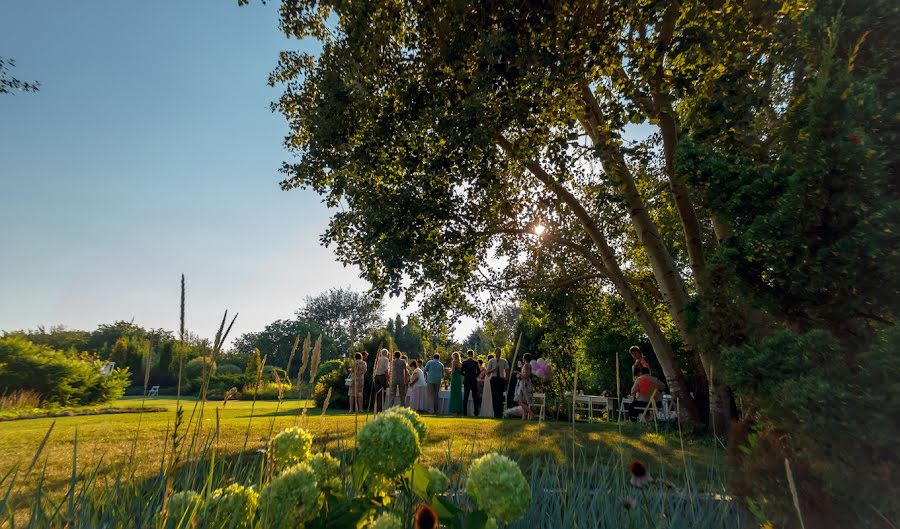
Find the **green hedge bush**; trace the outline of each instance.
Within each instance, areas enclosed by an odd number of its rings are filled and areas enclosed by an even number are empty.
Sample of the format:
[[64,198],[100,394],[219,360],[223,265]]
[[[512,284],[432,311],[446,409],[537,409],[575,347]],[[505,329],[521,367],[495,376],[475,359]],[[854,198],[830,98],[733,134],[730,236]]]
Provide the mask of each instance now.
[[126,369],[115,369],[107,376],[99,374],[105,363],[92,356],[61,352],[46,346],[37,345],[19,336],[0,337],[0,394],[21,390],[32,390],[40,394],[42,406],[47,404],[71,406],[100,404],[120,398],[129,384],[130,372]]
[[325,400],[329,387],[332,391],[331,398],[329,402],[329,408],[334,409],[347,409],[349,405],[348,387],[346,385],[346,374],[341,370],[334,370],[320,377],[316,384],[313,393],[313,399],[317,407],[321,407]]

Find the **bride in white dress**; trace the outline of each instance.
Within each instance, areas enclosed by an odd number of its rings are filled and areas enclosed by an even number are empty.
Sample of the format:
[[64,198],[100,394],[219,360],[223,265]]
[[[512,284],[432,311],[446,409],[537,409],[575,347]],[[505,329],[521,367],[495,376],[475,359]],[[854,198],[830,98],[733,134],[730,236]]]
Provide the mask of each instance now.
[[491,385],[491,379],[495,376],[496,366],[496,360],[490,354],[485,369],[485,374],[480,412],[480,417],[494,417],[493,403]]

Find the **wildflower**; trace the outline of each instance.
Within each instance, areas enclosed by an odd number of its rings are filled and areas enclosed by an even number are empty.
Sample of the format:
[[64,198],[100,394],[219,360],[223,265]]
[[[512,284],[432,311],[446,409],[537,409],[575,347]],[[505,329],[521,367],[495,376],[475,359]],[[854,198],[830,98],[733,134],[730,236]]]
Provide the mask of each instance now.
[[422,504],[418,508],[415,514],[414,521],[414,525],[415,529],[437,529],[439,520],[437,515],[433,508],[426,504]]
[[636,499],[630,496],[623,496],[617,499],[617,504],[624,508],[626,510],[632,510],[636,508],[638,504]]
[[427,428],[418,413],[409,408],[397,406],[389,409],[386,413],[395,413],[404,417],[410,421],[418,436],[420,443],[424,442],[427,432]]
[[396,413],[391,414],[383,413],[366,424],[360,429],[357,440],[359,446],[367,447],[356,455],[372,472],[392,478],[401,474],[411,468],[420,455],[421,450],[418,436],[409,420]]
[[260,509],[263,520],[263,525],[275,529],[286,529],[301,526],[315,518],[321,508],[321,499],[317,485],[315,473],[308,463],[300,463],[287,469],[281,474],[274,478],[260,493]]
[[235,529],[243,529],[252,527],[259,500],[259,494],[251,487],[245,487],[238,484],[231,484],[226,487],[217,489],[213,492],[204,505],[203,513],[204,525],[211,527],[231,527]]
[[188,490],[172,494],[168,499],[167,507],[168,509],[165,526],[167,528],[188,527],[192,526],[202,506],[202,499],[196,492]]
[[629,468],[631,475],[630,480],[630,484],[641,489],[651,483],[653,479],[643,462],[635,459],[630,464]]
[[405,529],[399,518],[395,514],[384,512],[378,518],[368,525],[368,529]]
[[279,468],[284,468],[308,460],[310,456],[313,439],[312,435],[302,428],[297,427],[293,427],[284,430],[278,434],[270,441],[271,455]]
[[440,470],[434,467],[429,467],[429,483],[427,493],[429,497],[433,495],[445,492],[449,486],[449,478]]
[[316,477],[319,488],[323,490],[328,489],[337,489],[341,486],[338,478],[340,470],[340,466],[339,461],[328,453],[317,453],[312,456],[308,462]]
[[465,489],[467,494],[474,499],[478,507],[489,515],[505,523],[509,523],[522,517],[528,509],[531,502],[531,492],[530,488],[517,464],[508,458],[492,452],[475,460],[470,467]]

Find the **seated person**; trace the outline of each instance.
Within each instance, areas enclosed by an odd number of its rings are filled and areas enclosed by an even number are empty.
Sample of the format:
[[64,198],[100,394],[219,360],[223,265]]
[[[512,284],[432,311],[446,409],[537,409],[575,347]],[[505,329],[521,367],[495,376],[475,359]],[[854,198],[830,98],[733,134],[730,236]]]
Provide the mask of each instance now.
[[660,407],[664,388],[665,386],[661,381],[651,375],[649,368],[643,367],[640,375],[635,381],[630,393],[634,398],[630,410],[630,416],[634,421],[647,408],[652,394],[658,408]]

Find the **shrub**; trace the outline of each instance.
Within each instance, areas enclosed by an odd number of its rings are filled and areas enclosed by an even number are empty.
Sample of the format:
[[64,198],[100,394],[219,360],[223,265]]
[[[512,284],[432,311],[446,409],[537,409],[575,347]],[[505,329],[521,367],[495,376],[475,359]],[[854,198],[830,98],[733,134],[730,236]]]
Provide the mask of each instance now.
[[252,487],[246,487],[234,483],[223,488],[215,489],[203,506],[203,525],[209,527],[230,527],[234,529],[248,529],[253,526],[259,495]]
[[278,468],[282,468],[307,461],[310,458],[313,439],[312,435],[304,429],[297,427],[293,427],[284,430],[275,436],[270,442],[270,455]]
[[220,364],[217,366],[216,373],[218,375],[230,375],[243,374],[243,370],[237,366],[233,364]]
[[[242,392],[245,399],[251,399],[255,397],[258,400],[278,400],[279,396],[279,385],[274,382],[261,382],[257,388],[250,384],[246,385]],[[298,393],[295,388],[286,383],[281,383],[281,395],[283,399],[298,398]]]
[[36,345],[20,336],[0,337],[0,394],[21,390],[30,390],[39,394],[42,402],[63,405],[91,405],[110,401],[120,397],[127,386],[130,375],[127,369],[116,369],[107,376],[102,376],[100,372],[104,363],[90,356],[66,353],[43,346]]
[[315,474],[308,463],[299,463],[276,477],[261,491],[259,500],[263,526],[278,529],[286,529],[296,527],[303,527],[308,522],[315,518],[321,507]]
[[347,408],[349,404],[349,400],[348,389],[346,385],[346,375],[340,371],[332,371],[318,380],[313,391],[313,399],[317,407],[323,406],[329,387],[332,391],[331,398],[329,404],[329,408]]
[[314,378],[314,382],[323,376],[325,376],[335,371],[338,371],[343,373],[346,371],[343,367],[344,361],[333,359],[335,360],[329,360],[319,365]]
[[183,368],[183,376],[184,380],[192,382],[200,380],[202,382],[202,376],[206,373],[211,375],[216,373],[216,365],[209,357],[197,357],[186,363]]
[[494,518],[505,523],[509,523],[522,517],[529,508],[532,498],[530,488],[519,467],[515,462],[504,456],[492,452],[475,460],[470,467],[467,481],[465,487],[466,494],[474,499],[478,507]]

